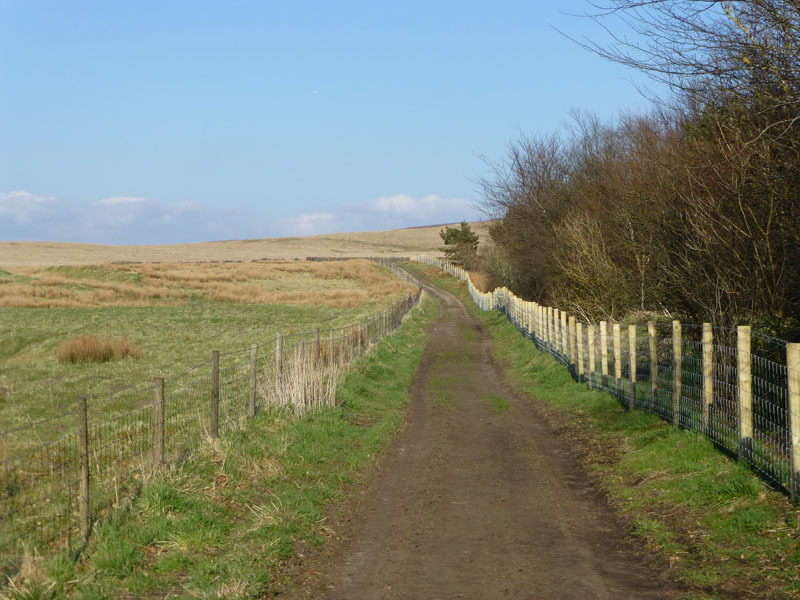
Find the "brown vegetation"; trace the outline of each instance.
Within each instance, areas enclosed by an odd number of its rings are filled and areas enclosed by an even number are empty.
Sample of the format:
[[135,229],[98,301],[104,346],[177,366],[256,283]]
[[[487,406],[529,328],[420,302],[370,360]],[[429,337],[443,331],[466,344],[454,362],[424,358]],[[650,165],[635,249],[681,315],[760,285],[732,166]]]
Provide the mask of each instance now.
[[412,292],[414,287],[377,270],[374,264],[365,260],[327,262],[309,261],[273,261],[250,263],[168,263],[132,265],[109,264],[89,267],[60,267],[58,271],[29,267],[9,268],[8,276],[0,281],[0,306],[15,307],[68,307],[147,306],[179,303],[193,297],[216,301],[256,304],[294,304],[336,307],[353,307],[362,305],[374,298]]
[[[20,242],[0,241],[0,266],[90,265],[114,262],[177,262],[278,260],[304,259],[308,257],[408,257],[421,253],[436,253],[441,243],[439,235],[440,225],[384,231],[331,234],[304,237],[240,240],[186,244],[160,245],[108,245],[48,242]],[[479,222],[470,224],[483,240],[487,239],[488,224]]]
[[58,361],[64,363],[107,362],[127,358],[141,358],[141,350],[124,337],[112,338],[90,334],[84,334],[66,340],[59,345],[58,352]]
[[673,106],[647,116],[626,116],[610,124],[576,114],[570,134],[519,140],[511,146],[506,162],[497,166],[495,177],[482,182],[488,210],[501,219],[491,230],[498,250],[487,258],[494,285],[505,285],[524,297],[563,307],[593,320],[603,318],[619,319],[630,313],[677,313],[688,319],[728,326],[746,323],[788,338],[800,335],[800,128],[796,108],[800,103],[800,78],[796,77],[800,53],[800,8],[771,0],[727,4],[724,12],[706,12],[712,2],[613,0],[607,6],[630,16],[652,44],[607,51],[606,55],[667,80],[678,94]]

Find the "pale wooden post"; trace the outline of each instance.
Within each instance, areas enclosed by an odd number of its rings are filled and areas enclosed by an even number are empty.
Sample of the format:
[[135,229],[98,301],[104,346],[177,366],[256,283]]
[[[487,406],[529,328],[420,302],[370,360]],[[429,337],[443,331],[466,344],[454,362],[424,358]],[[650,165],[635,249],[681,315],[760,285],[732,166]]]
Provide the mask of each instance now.
[[711,323],[703,323],[703,329],[702,352],[703,376],[703,390],[704,404],[703,421],[704,431],[709,432],[711,425],[711,410],[713,403],[714,392],[713,385],[713,329]]
[[737,327],[738,339],[737,347],[738,379],[739,423],[739,432],[740,458],[750,458],[752,447],[753,424],[752,419],[752,390],[751,367],[751,327],[746,325]]
[[673,427],[680,427],[680,413],[682,386],[682,327],[680,321],[673,320],[672,324],[673,350]]
[[792,468],[791,479],[791,493],[795,499],[800,493],[800,343],[788,343],[787,348],[787,366],[789,401],[791,450],[791,464]]
[[603,389],[607,389],[608,385],[608,342],[607,321],[601,321],[600,324],[601,364],[601,380]]
[[533,325],[533,330],[534,338],[538,340],[541,336],[540,326],[539,311],[540,308],[538,303],[534,302],[532,307],[533,315],[532,313]]
[[622,368],[621,345],[621,327],[619,323],[613,323],[612,327],[613,335],[614,370],[615,378],[615,393],[619,396],[621,390]]
[[334,332],[331,328],[329,336],[329,349],[327,361],[328,364],[331,365],[335,364],[334,357],[334,346],[335,348],[334,339]]
[[356,336],[356,326],[354,323],[351,327],[350,335],[349,354],[349,363],[353,364],[354,358],[354,347]]
[[213,349],[211,363],[211,385],[210,412],[209,433],[212,438],[218,438],[218,417],[220,390],[219,365],[219,358],[220,352]]
[[569,367],[573,376],[578,380],[577,367],[577,336],[576,317],[571,315],[568,317],[569,325],[570,342],[569,355]]
[[577,322],[576,325],[577,350],[577,354],[578,382],[585,380],[583,347],[583,326],[581,322]]
[[345,332],[344,327],[341,331],[340,343],[339,358],[339,367],[343,367],[344,363],[345,347]]
[[588,368],[589,370],[588,385],[590,389],[594,389],[595,385],[596,358],[595,343],[595,328],[593,325],[589,325],[587,329],[588,353]]
[[658,368],[657,345],[657,334],[655,321],[648,321],[648,334],[650,361],[650,407],[654,406],[656,402],[658,382]]
[[551,307],[547,306],[544,310],[544,316],[545,336],[548,349],[550,351],[552,347],[551,322]]
[[561,332],[561,351],[562,355],[566,356],[568,349],[568,327],[567,314],[565,310],[560,310],[561,318],[560,322]]
[[629,348],[629,373],[630,389],[629,408],[634,409],[636,405],[637,363],[636,343],[637,339],[636,324],[632,324],[628,326]]
[[153,466],[156,468],[164,463],[165,453],[165,383],[164,378],[155,378],[154,383],[153,425]]
[[90,521],[90,472],[88,438],[88,422],[87,401],[86,396],[79,397],[79,443],[80,465],[79,500],[79,522],[81,534],[84,540],[88,538]]
[[255,416],[256,412],[257,382],[257,367],[258,345],[255,343],[251,345],[250,368],[250,387],[249,392],[248,415],[251,418]]

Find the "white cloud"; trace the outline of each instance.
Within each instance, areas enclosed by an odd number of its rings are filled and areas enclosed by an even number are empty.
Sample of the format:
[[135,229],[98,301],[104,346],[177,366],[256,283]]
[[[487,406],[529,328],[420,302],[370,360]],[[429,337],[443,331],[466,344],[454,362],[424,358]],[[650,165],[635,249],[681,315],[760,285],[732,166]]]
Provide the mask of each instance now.
[[315,213],[305,213],[293,218],[286,218],[280,220],[281,225],[284,232],[290,235],[311,235],[330,232],[332,227],[337,220],[337,216],[332,213],[319,212]]
[[398,195],[382,197],[365,203],[365,208],[371,211],[388,214],[395,217],[411,217],[424,219],[443,214],[450,214],[457,215],[471,209],[469,203],[465,200],[457,198],[448,199],[442,198],[435,194],[431,194],[421,198],[415,198],[406,194],[398,194]]
[[56,200],[53,196],[44,196],[36,195],[26,191],[13,191],[5,193],[0,193],[0,215],[8,217],[18,224],[26,224],[36,217],[40,217],[55,206]]
[[87,223],[90,228],[113,228],[131,225],[145,217],[150,212],[159,208],[156,203],[141,197],[118,196],[101,199],[91,204],[87,216]]

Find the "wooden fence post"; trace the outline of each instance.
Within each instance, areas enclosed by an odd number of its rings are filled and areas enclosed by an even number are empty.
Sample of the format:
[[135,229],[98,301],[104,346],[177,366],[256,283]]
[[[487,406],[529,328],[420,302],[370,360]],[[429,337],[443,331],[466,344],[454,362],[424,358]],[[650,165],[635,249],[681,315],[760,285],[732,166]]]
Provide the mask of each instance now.
[[550,307],[543,307],[543,309],[544,336],[548,351],[551,351],[551,338]]
[[568,350],[568,327],[567,314],[565,310],[560,311],[561,315],[561,320],[560,324],[561,328],[561,350],[562,354],[566,357]]
[[340,341],[339,360],[339,364],[340,368],[344,366],[345,346],[345,330],[344,327],[341,331]]
[[569,359],[569,367],[572,375],[576,380],[580,380],[577,371],[577,334],[576,317],[571,315],[568,317],[570,338]]
[[706,433],[710,432],[711,422],[711,411],[713,403],[714,392],[713,385],[713,329],[711,323],[703,323],[702,357],[703,385],[703,396],[704,400],[703,415],[703,426]]
[[248,410],[248,415],[250,418],[254,417],[256,413],[257,383],[257,366],[258,344],[251,344],[250,369],[250,384]]
[[315,356],[314,363],[316,367],[320,362],[321,355],[320,332],[319,327],[315,329]]
[[657,333],[655,321],[650,320],[648,323],[648,333],[650,364],[650,402],[648,408],[651,408],[656,404],[658,383],[658,367],[657,344]]
[[219,356],[220,352],[213,349],[211,363],[211,388],[210,411],[209,433],[213,439],[218,437],[218,425],[220,388],[219,367]]
[[788,343],[787,348],[787,367],[789,400],[791,451],[791,492],[795,500],[800,494],[800,343]]
[[737,327],[738,340],[737,345],[738,384],[739,422],[739,458],[745,458],[750,459],[752,450],[752,433],[753,429],[752,418],[752,390],[751,367],[751,327],[746,325]]
[[636,346],[637,342],[637,331],[635,323],[628,326],[629,348],[629,373],[630,389],[629,408],[634,409],[636,405],[637,377],[637,350]]
[[585,380],[584,363],[583,340],[583,326],[581,322],[577,322],[576,325],[577,351],[577,362],[578,374],[577,379],[580,383]]
[[164,463],[165,453],[165,379],[159,377],[154,380],[153,430],[153,465],[156,469]]
[[621,337],[621,327],[619,323],[613,323],[612,327],[613,335],[614,370],[615,378],[615,392],[618,397],[620,396],[622,389],[621,383],[622,377]]
[[88,439],[88,424],[87,401],[86,396],[79,397],[79,421],[80,471],[79,494],[79,522],[81,534],[85,541],[89,536],[90,515],[90,500],[89,496],[90,490],[90,473]]
[[350,328],[350,332],[349,355],[349,363],[353,364],[354,358],[354,351],[355,353],[354,347],[356,336],[356,326],[354,323]]
[[595,386],[596,357],[595,342],[595,328],[593,325],[589,325],[587,329],[588,355],[588,387],[593,390]]
[[331,328],[329,338],[329,351],[327,361],[328,364],[331,365],[335,364],[334,357],[334,350],[335,346],[334,341],[334,330]]
[[674,319],[672,323],[673,351],[673,405],[672,409],[673,423],[674,428],[680,426],[680,415],[682,387],[682,327],[680,321]]
[[601,364],[601,377],[602,389],[608,389],[608,342],[607,321],[601,321],[600,324]]

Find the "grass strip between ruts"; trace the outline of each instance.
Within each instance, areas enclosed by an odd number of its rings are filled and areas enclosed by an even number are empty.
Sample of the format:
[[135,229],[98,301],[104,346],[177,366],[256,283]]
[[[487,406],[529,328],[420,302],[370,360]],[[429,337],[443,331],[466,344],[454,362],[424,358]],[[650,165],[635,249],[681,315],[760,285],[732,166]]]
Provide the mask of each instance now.
[[90,545],[77,563],[62,555],[44,564],[33,562],[17,580],[18,589],[6,589],[6,596],[17,598],[223,598],[227,599],[265,597],[290,584],[281,574],[298,541],[319,545],[330,533],[325,520],[325,506],[344,501],[358,488],[350,484],[382,453],[407,416],[408,390],[425,344],[427,323],[437,314],[435,301],[424,294],[422,302],[396,331],[383,340],[374,351],[344,375],[337,392],[338,406],[298,420],[276,411],[262,411],[242,429],[216,441],[204,440],[182,465],[161,473],[145,484],[129,509],[96,526]]
[[565,368],[551,356],[536,349],[499,311],[483,312],[470,299],[465,284],[436,269],[415,264],[410,270],[425,274],[432,281],[461,298],[490,334],[495,357],[501,362],[511,383],[523,394],[545,401],[553,423],[563,427],[589,472],[606,493],[610,501],[649,550],[687,586],[686,599],[737,598],[784,599],[800,597],[800,512],[784,495],[769,488],[749,470],[715,449],[712,443],[699,434],[674,428],[653,414],[638,410],[627,411],[610,394],[588,390],[585,384],[576,383]]

